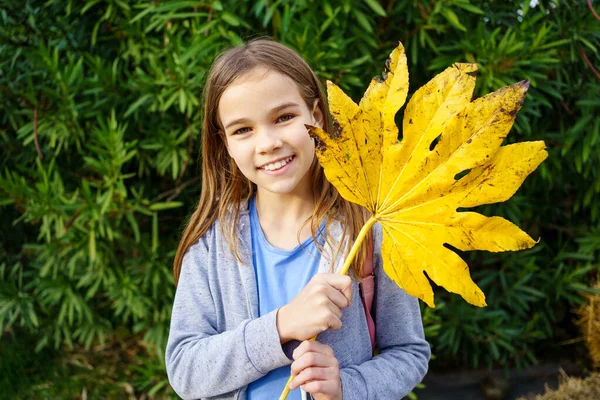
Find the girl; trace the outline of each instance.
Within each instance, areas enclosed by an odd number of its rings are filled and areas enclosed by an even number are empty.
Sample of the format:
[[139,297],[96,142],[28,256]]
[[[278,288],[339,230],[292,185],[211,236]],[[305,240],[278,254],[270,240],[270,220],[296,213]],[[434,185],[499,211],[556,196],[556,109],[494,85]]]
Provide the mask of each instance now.
[[[294,376],[289,399],[401,399],[419,383],[427,371],[430,349],[424,337],[418,301],[401,290],[383,271],[380,251],[382,238],[381,226],[375,224],[373,237],[375,285],[374,311],[379,354],[374,357],[357,281],[368,250],[368,243],[358,252],[350,276],[332,274],[343,265],[345,253],[368,217],[360,207],[344,200],[327,180],[315,154],[315,144],[306,131],[305,123],[329,129],[327,106],[319,82],[304,60],[297,53],[269,39],[258,39],[220,54],[211,68],[204,91],[204,116],[202,142],[202,188],[199,203],[185,230],[175,257],[174,272],[177,287],[166,354],[167,371],[172,388],[184,399],[277,399],[291,372]],[[317,341],[306,341],[318,333]]]

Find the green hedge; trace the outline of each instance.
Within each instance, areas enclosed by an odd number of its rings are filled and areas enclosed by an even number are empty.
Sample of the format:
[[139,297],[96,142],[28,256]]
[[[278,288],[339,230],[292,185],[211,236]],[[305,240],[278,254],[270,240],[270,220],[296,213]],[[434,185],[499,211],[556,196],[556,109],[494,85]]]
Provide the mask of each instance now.
[[97,399],[130,392],[169,395],[163,360],[174,288],[171,266],[181,228],[199,195],[198,149],[201,121],[199,98],[208,66],[219,51],[255,36],[269,35],[300,51],[321,78],[336,82],[357,100],[399,40],[407,47],[412,92],[456,60],[480,64],[477,96],[526,78],[532,80],[526,102],[507,141],[546,140],[550,156],[508,203],[478,208],[483,214],[505,216],[541,241],[534,249],[512,254],[466,253],[474,278],[487,295],[488,308],[478,309],[439,289],[436,309],[423,309],[426,331],[436,356],[431,367],[525,366],[552,353],[558,341],[578,336],[570,323],[571,311],[600,268],[597,259],[600,249],[600,73],[600,25],[584,1],[557,1],[378,0],[172,1],[85,0],[1,1],[0,8],[0,317],[3,388],[26,397],[70,397],[83,392]]

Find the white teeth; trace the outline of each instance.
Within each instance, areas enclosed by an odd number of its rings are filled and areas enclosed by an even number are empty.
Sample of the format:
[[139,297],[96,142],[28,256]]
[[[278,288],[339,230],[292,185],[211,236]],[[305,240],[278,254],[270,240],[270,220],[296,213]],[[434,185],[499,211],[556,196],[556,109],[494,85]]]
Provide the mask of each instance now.
[[269,171],[277,170],[281,168],[286,165],[286,164],[292,160],[293,156],[286,159],[273,163],[266,165],[261,168]]

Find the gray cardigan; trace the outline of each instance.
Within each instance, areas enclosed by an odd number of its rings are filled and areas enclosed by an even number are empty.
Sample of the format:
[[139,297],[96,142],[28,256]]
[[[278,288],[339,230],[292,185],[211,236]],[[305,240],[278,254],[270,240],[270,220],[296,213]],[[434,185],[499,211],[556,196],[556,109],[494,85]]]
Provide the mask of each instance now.
[[[276,327],[276,310],[261,317],[258,316],[258,299],[256,281],[251,255],[252,248],[249,216],[245,206],[239,218],[239,250],[246,264],[240,263],[228,249],[218,221],[185,253],[175,297],[165,358],[169,381],[176,393],[184,399],[246,399],[246,386],[274,369],[291,363],[291,354],[298,342],[294,341],[281,345]],[[376,278],[374,302],[374,316],[376,324],[376,340],[381,353],[373,358],[366,320],[356,280],[353,284],[353,299],[351,305],[343,310],[341,330],[321,332],[317,340],[332,347],[340,366],[344,400],[391,400],[400,399],[412,390],[426,374],[430,355],[430,345],[425,341],[418,300],[408,295],[386,276],[383,270],[380,250],[382,238],[381,228],[377,223],[374,227],[374,271]],[[331,272],[331,248],[327,247],[320,260],[319,272]],[[331,237],[340,241],[343,229],[339,222],[330,226]],[[344,261],[341,255],[336,258],[333,270],[340,269]]]

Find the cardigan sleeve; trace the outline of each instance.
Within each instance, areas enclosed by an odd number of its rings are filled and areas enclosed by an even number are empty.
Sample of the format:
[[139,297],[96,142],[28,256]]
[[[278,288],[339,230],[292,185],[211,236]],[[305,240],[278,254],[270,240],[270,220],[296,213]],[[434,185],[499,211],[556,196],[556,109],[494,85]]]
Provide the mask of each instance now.
[[374,227],[374,259],[375,287],[374,310],[376,326],[376,341],[381,353],[362,364],[341,369],[340,373],[342,382],[344,400],[366,400],[401,399],[416,387],[426,374],[431,353],[430,347],[425,338],[418,300],[407,294],[384,273],[380,249],[382,240],[381,228],[377,223]]
[[201,237],[199,242],[192,246],[184,256],[179,280],[175,295],[165,359],[169,382],[177,394],[184,399],[195,399],[216,396],[235,391],[262,377],[273,369],[289,364],[291,360],[286,356],[281,346],[276,326],[276,310],[259,318],[244,320],[234,329],[218,333],[214,303],[208,280],[208,270],[205,265],[210,260],[206,244]]

